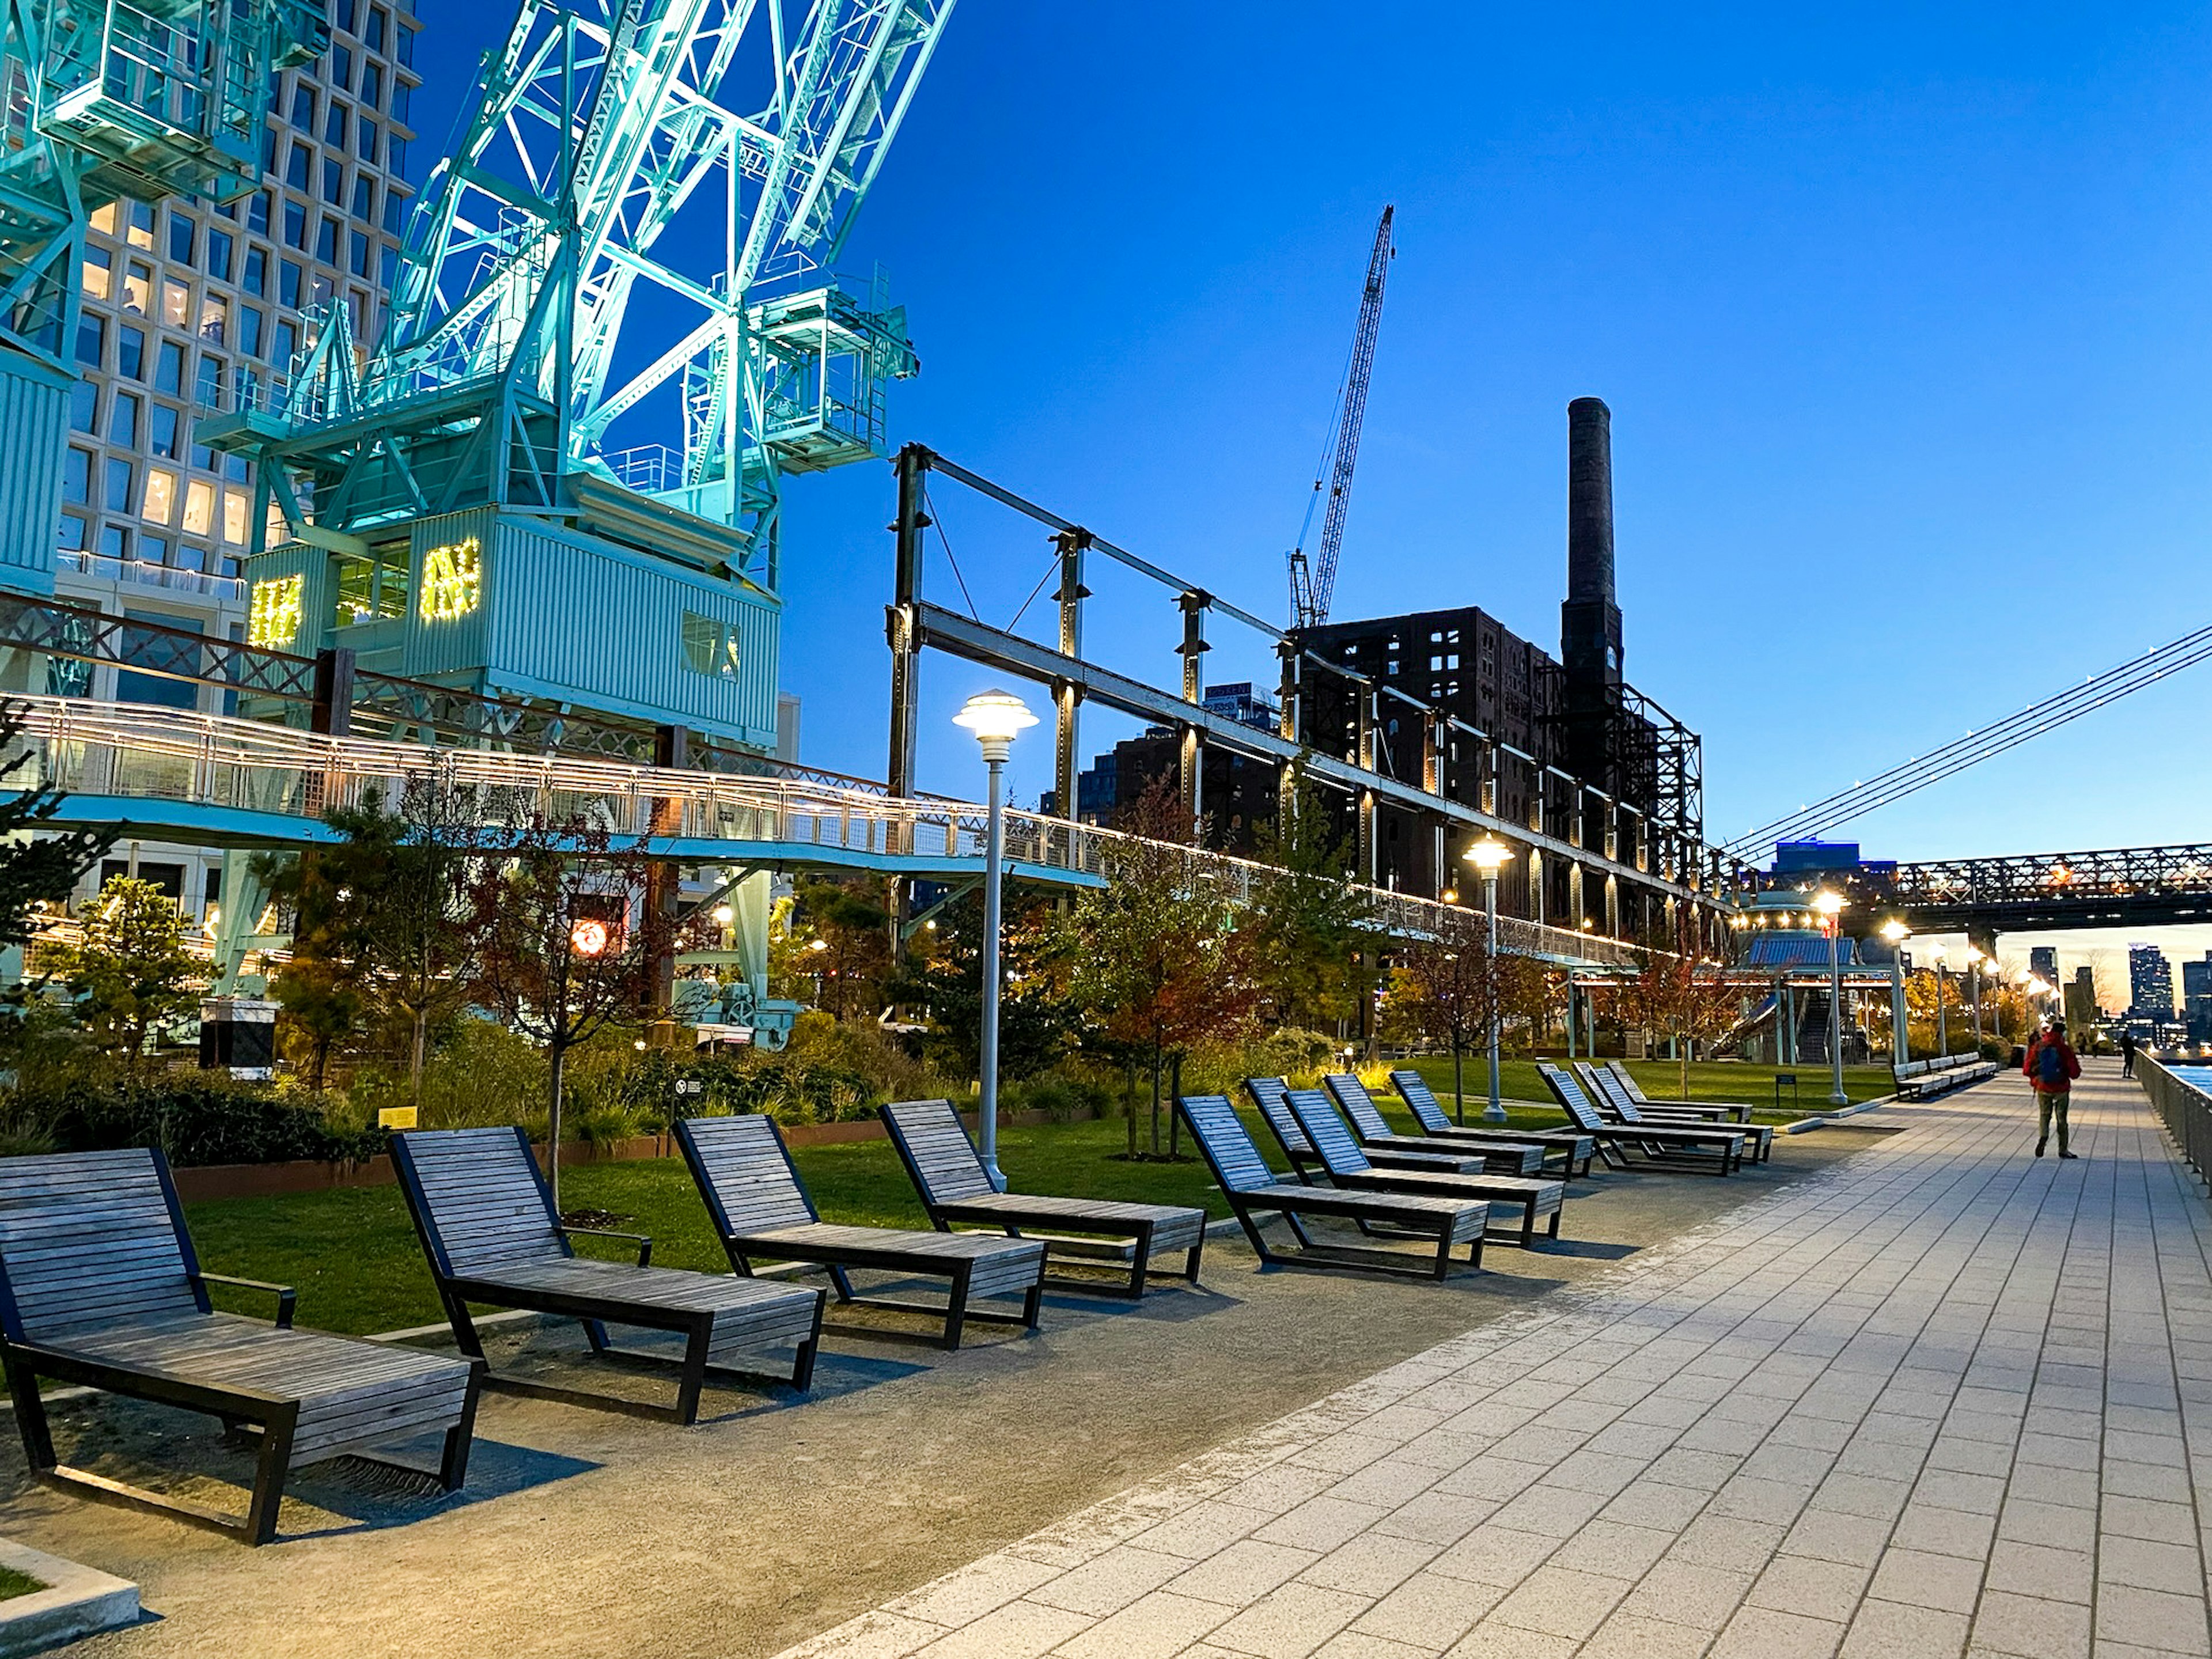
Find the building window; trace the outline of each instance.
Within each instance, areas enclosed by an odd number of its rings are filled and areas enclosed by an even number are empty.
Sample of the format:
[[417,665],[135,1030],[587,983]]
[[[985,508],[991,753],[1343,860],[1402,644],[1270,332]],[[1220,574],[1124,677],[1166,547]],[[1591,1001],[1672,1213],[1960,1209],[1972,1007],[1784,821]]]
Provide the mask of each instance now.
[[240,349],[250,356],[262,357],[262,336],[264,314],[259,309],[251,307],[240,306],[238,315],[239,331],[238,343]]
[[142,532],[139,537],[139,556],[142,562],[158,564],[167,563],[169,553],[169,544],[166,538],[146,535]]
[[155,385],[156,390],[173,395],[182,395],[185,357],[182,346],[173,342],[163,342],[158,348]]
[[[337,222],[326,216],[319,222],[315,248],[315,258],[324,264],[335,265],[337,261]],[[318,275],[318,283],[324,280]]]
[[292,146],[287,164],[286,183],[292,187],[304,191],[308,188],[311,175],[312,155],[307,143],[295,142]]
[[303,204],[288,199],[284,210],[284,222],[283,240],[287,246],[304,252],[307,245],[307,210]]
[[191,312],[191,290],[188,283],[177,278],[164,276],[161,285],[161,320],[166,326],[181,329],[188,327]]
[[365,172],[356,175],[352,193],[351,215],[367,224],[374,222],[374,185],[371,177]]
[[336,9],[337,26],[349,33],[356,33],[356,0],[338,0]]
[[249,200],[246,218],[246,228],[254,234],[267,234],[270,223],[270,192],[265,189],[255,193]]
[[58,544],[63,550],[80,551],[86,546],[86,521],[76,515],[64,514],[58,524]]
[[81,379],[73,385],[71,394],[70,429],[88,434],[94,433],[98,404],[98,388],[94,381]]
[[89,505],[92,456],[89,452],[72,447],[66,451],[63,483],[64,501],[78,505]]
[[222,538],[228,544],[243,546],[247,540],[248,499],[246,493],[241,489],[226,489],[222,493],[223,521]]
[[112,255],[106,250],[88,245],[84,248],[81,268],[81,280],[83,291],[87,296],[103,301],[112,298]]
[[326,158],[323,165],[323,199],[326,204],[335,206],[341,204],[343,199],[343,167],[338,161]]
[[88,216],[88,223],[93,229],[110,237],[116,236],[118,228],[118,209],[116,202],[111,201],[94,210]]
[[134,468],[128,460],[110,458],[105,464],[104,478],[104,507],[110,512],[126,513],[131,510]]
[[404,125],[409,122],[411,100],[411,89],[406,82],[395,77],[393,86],[390,112],[395,121]]
[[274,329],[275,348],[269,361],[289,368],[294,362],[298,352],[296,325],[289,319],[279,318]]
[[403,67],[412,68],[414,64],[414,42],[416,28],[402,20],[396,29],[397,59]]
[[356,153],[363,161],[373,163],[377,159],[379,128],[374,121],[362,118],[356,121]]
[[404,175],[406,169],[407,141],[397,131],[392,134],[386,148],[386,164],[387,171],[395,175]]
[[155,209],[151,204],[133,201],[128,204],[128,220],[125,240],[131,246],[149,251],[155,248]]
[[126,326],[118,330],[117,373],[121,376],[133,380],[143,380],[145,335],[140,330]]
[[216,280],[227,283],[231,280],[234,239],[230,234],[210,228],[206,240],[205,274]]
[[129,551],[129,532],[120,526],[107,525],[100,530],[99,550],[102,556],[120,561],[127,557]]
[[352,275],[365,278],[370,275],[370,240],[367,233],[356,230],[349,234],[349,268]]
[[203,295],[198,331],[203,339],[217,345],[226,345],[229,312],[229,301],[221,296],[210,294]]
[[363,64],[359,95],[361,102],[374,107],[380,106],[382,101],[382,72],[380,65],[372,62]]
[[125,313],[143,316],[149,314],[153,289],[152,268],[145,264],[133,260],[127,265],[122,286],[121,304]]
[[387,183],[385,196],[383,213],[383,229],[394,237],[401,236],[404,224],[404,214],[407,198],[397,191]]
[[371,6],[368,11],[367,29],[363,38],[366,44],[371,51],[382,52],[385,47],[388,18],[387,13],[381,7]]
[[118,446],[136,449],[139,441],[139,420],[142,399],[135,394],[118,392],[113,398],[109,425],[109,440]]
[[150,467],[147,470],[144,501],[142,516],[154,523],[166,526],[170,525],[176,511],[179,479],[177,475],[163,469]]
[[241,286],[246,293],[258,297],[265,296],[268,256],[266,250],[256,246],[249,246],[246,252],[243,265]]
[[387,295],[393,293],[397,286],[399,259],[399,250],[387,245],[380,249],[379,258],[379,279],[381,289]]
[[103,367],[107,323],[103,318],[91,313],[81,312],[76,345],[77,360],[96,369]]
[[[345,106],[333,100],[328,108],[324,128],[324,143],[330,149],[343,150],[345,146],[349,112]],[[343,58],[344,48],[337,48],[334,56]],[[344,85],[344,76],[341,71],[338,77],[338,84]]]
[[717,677],[735,676],[738,668],[738,646],[736,629],[714,618],[686,611],[681,617],[681,651],[685,667],[694,672]]
[[311,86],[303,81],[295,84],[289,119],[294,127],[304,132],[312,131],[315,124],[316,94]]
[[295,310],[300,308],[301,287],[301,267],[297,263],[283,259],[280,264],[279,301],[286,307]]
[[173,210],[168,216],[167,258],[173,263],[189,265],[193,262],[196,230],[195,222]]
[[205,537],[212,534],[215,509],[215,486],[210,482],[192,478],[187,483],[181,528],[187,534]]
[[179,411],[174,408],[157,404],[153,407],[149,422],[149,453],[161,459],[177,459],[179,453]]

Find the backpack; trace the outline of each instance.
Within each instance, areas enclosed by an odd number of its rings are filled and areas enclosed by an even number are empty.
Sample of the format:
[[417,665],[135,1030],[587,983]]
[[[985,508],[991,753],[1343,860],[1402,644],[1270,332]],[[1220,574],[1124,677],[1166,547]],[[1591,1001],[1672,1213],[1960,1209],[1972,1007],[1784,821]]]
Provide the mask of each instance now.
[[2064,1091],[2069,1080],[2063,1047],[2057,1040],[2046,1040],[2039,1049],[2037,1062],[2037,1081],[2053,1091]]

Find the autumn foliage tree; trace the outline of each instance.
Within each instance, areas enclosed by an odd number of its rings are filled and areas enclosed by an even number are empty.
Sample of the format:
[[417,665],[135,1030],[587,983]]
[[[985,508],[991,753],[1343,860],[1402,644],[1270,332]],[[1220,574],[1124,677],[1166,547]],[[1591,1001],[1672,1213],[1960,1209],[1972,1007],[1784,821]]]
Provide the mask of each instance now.
[[1716,1041],[1735,1028],[1741,1015],[1742,990],[1729,980],[1724,963],[1704,954],[1694,927],[1685,920],[1649,939],[1637,951],[1637,975],[1613,986],[1604,996],[1620,1020],[1673,1040],[1680,1066],[1680,1097],[1689,1098],[1688,1068],[1692,1047]]
[[1460,1116],[1464,1119],[1463,1056],[1470,1051],[1486,1048],[1491,1021],[1527,1012],[1532,1002],[1540,1007],[1545,994],[1545,969],[1533,959],[1501,951],[1493,957],[1489,950],[1486,920],[1469,911],[1442,912],[1430,936],[1405,942],[1395,952],[1385,1012],[1386,1025],[1401,1037],[1415,1037],[1449,1050],[1452,1060],[1454,1091]]
[[[1252,971],[1251,940],[1218,874],[1198,848],[1202,835],[1182,811],[1170,780],[1163,778],[1134,803],[1121,823],[1131,838],[1110,842],[1105,856],[1108,886],[1084,893],[1067,916],[1073,989],[1079,1005],[1109,1042],[1149,1062],[1151,1092],[1149,1155],[1173,1153],[1174,1130],[1162,1147],[1163,1074],[1167,1064],[1200,1043],[1231,1036],[1249,1024],[1261,995]],[[1127,1154],[1140,1156],[1134,1114],[1127,1126]]]

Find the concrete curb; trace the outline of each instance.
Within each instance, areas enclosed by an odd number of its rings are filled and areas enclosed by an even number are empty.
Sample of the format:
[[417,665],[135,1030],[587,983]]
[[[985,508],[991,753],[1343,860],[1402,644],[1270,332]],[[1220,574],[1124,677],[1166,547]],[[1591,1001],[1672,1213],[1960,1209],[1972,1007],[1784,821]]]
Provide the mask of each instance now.
[[1891,1106],[1898,1103],[1894,1098],[1883,1098],[1860,1103],[1836,1111],[1824,1113],[1801,1121],[1783,1127],[1782,1133],[1791,1135],[1814,1131],[1840,1121]]
[[137,1622],[141,1612],[138,1586],[128,1581],[8,1540],[0,1540],[0,1565],[39,1578],[47,1588],[0,1602],[0,1656],[27,1655],[97,1632]]

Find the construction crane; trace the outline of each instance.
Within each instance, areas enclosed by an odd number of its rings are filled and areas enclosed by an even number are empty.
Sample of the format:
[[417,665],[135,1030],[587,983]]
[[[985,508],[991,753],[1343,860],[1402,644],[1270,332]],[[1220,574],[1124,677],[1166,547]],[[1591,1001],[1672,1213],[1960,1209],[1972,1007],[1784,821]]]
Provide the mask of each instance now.
[[[1346,371],[1338,393],[1335,418],[1323,451],[1297,544],[1288,556],[1293,627],[1302,629],[1317,626],[1327,621],[1332,599],[1378,332],[1389,261],[1395,252],[1391,239],[1395,206],[1386,205],[1378,222]],[[1327,495],[1321,535],[1310,564],[1304,547],[1326,489]]]

